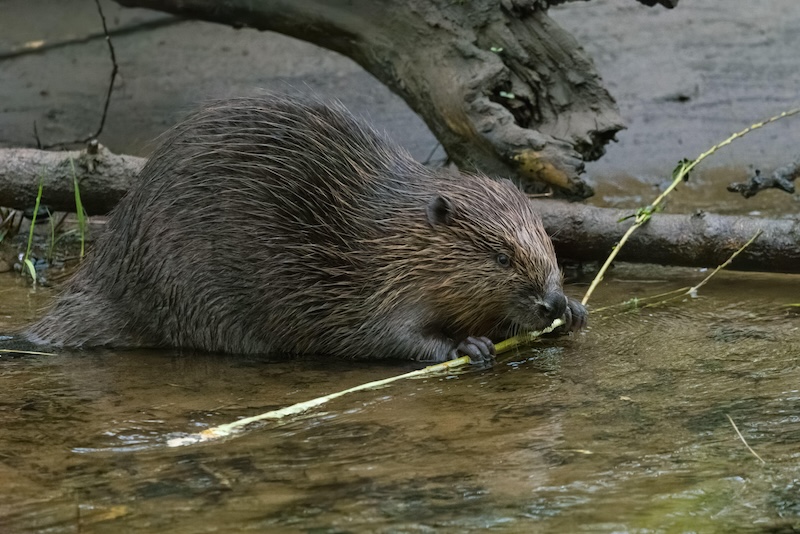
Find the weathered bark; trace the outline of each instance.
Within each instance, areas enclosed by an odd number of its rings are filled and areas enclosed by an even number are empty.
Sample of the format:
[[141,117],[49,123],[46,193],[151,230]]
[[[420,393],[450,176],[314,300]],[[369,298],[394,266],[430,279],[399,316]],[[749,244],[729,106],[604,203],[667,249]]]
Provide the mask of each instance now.
[[465,2],[446,0],[313,0],[286,2],[255,2],[248,0],[116,0],[124,6],[152,8],[186,17],[232,25],[280,32],[347,55],[398,94],[421,115],[455,163],[462,168],[477,168],[491,175],[515,176],[527,182],[544,182],[571,196],[588,197],[593,191],[579,177],[585,160],[594,160],[604,153],[604,146],[623,126],[614,100],[603,87],[591,61],[579,44],[547,15],[548,2],[541,0],[472,0]]
[[39,179],[43,184],[42,203],[54,211],[76,211],[73,181],[73,169],[79,181],[81,202],[89,215],[108,213],[130,187],[145,160],[137,157],[113,154],[101,145],[90,149],[75,151],[53,152],[34,149],[0,149],[0,206],[24,210],[34,206],[38,190]]
[[[735,260],[731,269],[800,273],[800,218],[777,220],[707,214],[677,215],[659,213],[632,237],[619,256],[621,261],[693,266],[716,266],[724,261],[760,228],[765,233]],[[134,181],[145,160],[137,157],[114,155],[101,147],[95,156],[86,151],[48,152],[32,149],[0,149],[0,205],[20,209],[31,208],[35,202],[39,176],[44,177],[43,202],[54,211],[74,211],[75,204],[70,157],[74,159],[84,207],[91,214],[107,213],[119,200]],[[631,223],[617,221],[633,211],[598,208],[581,204],[550,200],[533,200],[534,208],[542,215],[547,231],[553,236],[557,251],[561,257],[584,261],[603,261]]]
[[800,157],[795,162],[775,170],[771,176],[763,176],[760,171],[756,170],[754,176],[750,177],[749,180],[743,183],[732,183],[727,186],[727,190],[731,192],[738,192],[745,198],[749,198],[766,189],[775,188],[791,194],[795,193],[795,187],[793,182],[800,176]]

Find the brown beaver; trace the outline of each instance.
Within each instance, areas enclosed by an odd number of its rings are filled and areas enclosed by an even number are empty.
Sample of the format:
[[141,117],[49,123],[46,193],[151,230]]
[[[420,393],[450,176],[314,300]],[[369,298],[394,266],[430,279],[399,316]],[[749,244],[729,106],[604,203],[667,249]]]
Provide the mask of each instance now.
[[407,152],[348,113],[342,106],[273,95],[261,98],[241,98],[211,103],[168,132],[141,172],[137,183],[115,208],[94,250],[47,315],[24,332],[29,341],[60,347],[173,347],[232,353],[313,353],[354,358],[408,358],[437,363],[466,353],[474,360],[490,360],[495,352],[491,341],[524,329],[538,329],[563,316],[570,330],[585,325],[586,309],[564,296],[552,243],[524,195],[511,182],[427,168],[413,160]]

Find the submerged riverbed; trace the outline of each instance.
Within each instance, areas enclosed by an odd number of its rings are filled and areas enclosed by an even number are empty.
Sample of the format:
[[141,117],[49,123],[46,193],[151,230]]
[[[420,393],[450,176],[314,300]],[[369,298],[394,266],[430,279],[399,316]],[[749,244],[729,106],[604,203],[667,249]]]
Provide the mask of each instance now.
[[[493,369],[397,383],[389,387],[345,396],[308,413],[279,423],[267,423],[227,441],[168,449],[167,439],[411,370],[413,363],[281,361],[168,351],[61,353],[55,356],[0,358],[0,474],[5,494],[0,506],[0,531],[81,532],[429,532],[545,532],[789,532],[800,527],[800,315],[789,304],[800,302],[800,277],[722,272],[696,298],[659,307],[593,314],[589,330],[571,338],[545,341],[524,352],[501,356]],[[697,270],[623,266],[612,271],[592,301],[593,309],[697,283],[706,275]],[[51,289],[33,290],[15,275],[0,275],[0,332],[26,324],[53,298]],[[727,417],[731,417],[764,464],[743,445]],[[586,287],[570,286],[567,291],[578,296]]]

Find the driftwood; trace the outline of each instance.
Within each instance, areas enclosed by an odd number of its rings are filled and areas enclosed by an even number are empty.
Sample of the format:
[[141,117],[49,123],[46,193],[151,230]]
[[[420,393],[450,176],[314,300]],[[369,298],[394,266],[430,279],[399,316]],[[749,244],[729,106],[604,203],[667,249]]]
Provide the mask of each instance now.
[[[186,17],[241,27],[275,31],[331,49],[353,59],[400,96],[424,119],[452,159],[462,170],[476,168],[492,175],[515,176],[533,189],[542,189],[542,182],[571,197],[591,196],[591,189],[580,177],[584,162],[602,156],[605,144],[624,126],[613,98],[607,93],[589,57],[573,37],[552,20],[545,9],[554,3],[543,0],[345,0],[311,0],[292,2],[253,2],[245,0],[116,0],[124,6],[155,9]],[[675,0],[639,0],[645,4],[675,5]]]
[[[800,273],[800,219],[765,219],[704,214],[680,215],[658,213],[638,232],[621,251],[620,260],[624,261],[693,266],[717,266],[760,229],[765,233],[733,262],[731,269]],[[84,207],[91,214],[107,213],[133,183],[144,162],[143,158],[115,155],[100,147],[96,150],[65,152],[48,152],[32,149],[0,149],[0,206],[22,209],[33,207],[40,175],[44,178],[43,201],[53,211],[73,211],[75,204],[70,158],[74,160]],[[534,206],[541,215],[561,257],[583,261],[604,260],[631,222],[617,222],[632,211],[591,207],[583,204],[551,200],[533,200]]]
[[[725,216],[702,212],[688,215],[658,213],[654,215],[646,225],[632,235],[617,257],[620,261],[704,267],[717,267],[761,229],[764,233],[734,260],[729,269],[791,273],[800,273],[800,218],[784,219],[766,219],[742,216]],[[604,260],[631,224],[633,219],[622,222],[617,221],[632,214],[636,210],[619,210],[553,200],[533,200],[534,206],[540,214],[560,256],[581,261]]]
[[38,190],[39,179],[43,184],[42,204],[54,211],[76,211],[73,182],[73,167],[79,183],[82,204],[89,215],[104,214],[110,211],[130,187],[144,163],[144,158],[113,154],[101,145],[93,145],[84,150],[55,152],[32,149],[0,149],[0,206],[24,210],[34,206]]
[[800,174],[800,158],[797,161],[775,170],[771,176],[763,176],[760,171],[756,170],[754,176],[750,177],[749,180],[743,183],[731,183],[726,189],[731,192],[737,192],[746,198],[752,197],[762,190],[773,188],[780,189],[792,195],[795,191],[795,187],[793,183]]

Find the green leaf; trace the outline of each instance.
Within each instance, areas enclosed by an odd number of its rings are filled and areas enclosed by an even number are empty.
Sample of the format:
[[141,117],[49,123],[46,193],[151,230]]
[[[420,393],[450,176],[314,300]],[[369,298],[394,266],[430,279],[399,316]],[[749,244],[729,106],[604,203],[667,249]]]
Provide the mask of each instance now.
[[[30,226],[27,246],[23,261],[28,263],[32,244],[35,224],[43,192],[43,175],[40,174],[38,190]],[[35,269],[34,271],[33,281],[36,282]],[[32,269],[32,262],[31,267]]]
[[682,175],[682,181],[688,181],[689,177],[688,167],[694,164],[694,160],[692,160],[685,158],[679,161],[679,162],[672,172],[672,177],[673,181],[677,179],[679,175]]
[[29,258],[25,258],[24,261],[24,265],[27,266],[29,274],[31,275],[33,283],[35,286],[37,280],[37,276],[35,267],[33,263]]
[[85,241],[87,226],[87,214],[82,204],[78,180],[74,164],[74,160],[70,156],[70,161],[73,179],[75,197],[76,213],[80,235],[81,248],[80,251],[80,258],[83,259],[85,252]]

